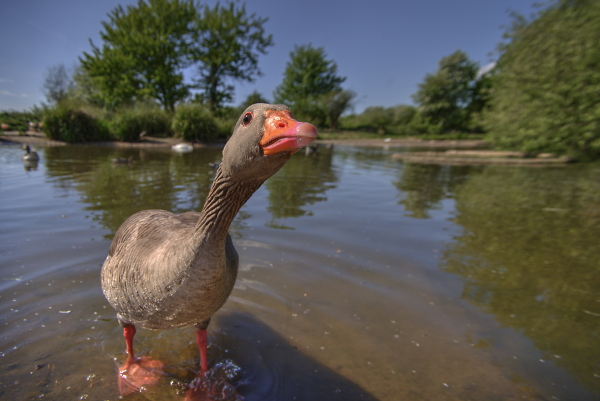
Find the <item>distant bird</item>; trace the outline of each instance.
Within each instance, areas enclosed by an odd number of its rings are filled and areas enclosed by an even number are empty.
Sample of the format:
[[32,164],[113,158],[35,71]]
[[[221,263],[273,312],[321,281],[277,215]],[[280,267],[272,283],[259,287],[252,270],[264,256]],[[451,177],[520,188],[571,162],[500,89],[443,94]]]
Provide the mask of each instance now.
[[38,161],[39,157],[36,151],[32,151],[29,145],[24,145],[23,144],[22,149],[26,150],[26,153],[22,155],[21,159],[24,161]]
[[317,152],[318,151],[318,147],[316,146],[306,146],[305,149],[305,155],[308,156],[312,154]]
[[[178,215],[162,210],[145,210],[132,215],[121,226],[116,233],[101,272],[102,289],[109,303],[116,309],[118,321],[123,327],[128,356],[126,363],[119,371],[119,387],[123,395],[136,391],[142,386],[156,383],[162,373],[162,362],[146,357],[138,358],[134,357],[133,342],[136,326],[151,329],[165,329],[189,326],[196,326],[196,341],[199,348],[201,377],[208,369],[206,350],[207,342],[207,329],[212,315],[222,307],[232,291],[238,271],[238,256],[228,232],[229,227],[239,210],[258,188],[284,165],[291,155],[317,138],[317,130],[312,124],[295,121],[285,105],[256,104],[247,108],[240,117],[229,140],[223,150],[223,156],[205,203],[201,212],[189,212]],[[187,393],[194,396],[194,388]]]
[[113,164],[129,164],[133,162],[133,156],[129,156],[128,158],[113,158],[112,160]]
[[172,146],[172,150],[176,152],[183,153],[191,152],[193,150],[193,146],[189,144],[185,143],[180,143]]
[[139,139],[141,140],[145,140],[144,139],[147,135],[147,131],[142,131],[139,135]]

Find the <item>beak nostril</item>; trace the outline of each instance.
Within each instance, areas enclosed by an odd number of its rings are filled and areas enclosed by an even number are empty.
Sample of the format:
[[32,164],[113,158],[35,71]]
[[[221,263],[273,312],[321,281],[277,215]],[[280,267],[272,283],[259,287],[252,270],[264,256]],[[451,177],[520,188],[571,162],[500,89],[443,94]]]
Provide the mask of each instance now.
[[283,122],[281,121],[277,123],[279,129],[280,128],[285,128],[286,126],[287,125]]

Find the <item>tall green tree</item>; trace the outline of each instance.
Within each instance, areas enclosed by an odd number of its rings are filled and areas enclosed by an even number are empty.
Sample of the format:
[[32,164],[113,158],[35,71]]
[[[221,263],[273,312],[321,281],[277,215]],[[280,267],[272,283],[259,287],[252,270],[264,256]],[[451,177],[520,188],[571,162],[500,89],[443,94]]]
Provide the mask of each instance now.
[[103,44],[101,48],[97,47],[90,41],[92,53],[84,53],[80,61],[84,69],[94,81],[107,105],[115,106],[131,100],[146,98],[156,99],[167,110],[173,110],[176,103],[186,98],[189,94],[189,85],[185,84],[182,69],[189,64],[188,54],[191,43],[194,21],[198,19],[198,12],[193,0],[139,0],[136,6],[130,5],[125,8],[118,6],[108,14],[109,22],[101,22],[104,30],[101,34]]
[[439,62],[438,69],[435,74],[427,74],[416,93],[412,96],[414,101],[420,106],[419,110],[420,116],[433,125],[438,125],[442,132],[454,130],[468,130],[472,111],[471,105],[478,94],[476,79],[478,68],[478,64],[470,60],[464,52],[458,50],[452,54],[443,58]]
[[267,99],[260,93],[256,90],[255,90],[245,98],[240,104],[237,108],[237,110],[238,108],[240,113],[246,109],[249,106],[253,104],[260,103],[270,103],[268,99]]
[[545,152],[566,153],[575,156],[600,157],[600,2],[593,0],[559,0],[547,5],[531,21],[515,14],[513,23],[504,36],[509,41],[499,46],[500,55],[495,72],[491,77],[492,85],[490,110],[486,114],[485,122],[489,132],[488,139],[498,147],[519,149],[530,152]]
[[316,48],[310,44],[306,45],[296,46],[290,54],[290,60],[286,66],[282,83],[275,89],[274,94],[275,102],[286,104],[293,108],[294,113],[319,125],[324,124],[327,117],[320,103],[321,96],[342,90],[341,84],[346,78],[337,75],[337,64],[332,60],[328,60],[322,47]]
[[73,84],[72,88],[68,91],[68,97],[73,100],[80,103],[90,104],[95,106],[104,107],[105,105],[104,100],[100,91],[96,86],[93,80],[85,69],[80,65],[75,68],[72,76]]
[[201,91],[201,98],[208,106],[213,111],[223,106],[223,104],[232,100],[234,89],[231,80],[253,82],[257,76],[263,75],[257,65],[260,54],[266,54],[266,49],[273,44],[272,35],[265,34],[264,25],[268,19],[258,17],[254,14],[248,14],[244,5],[238,7],[233,1],[222,7],[217,1],[213,8],[206,6],[202,7],[201,14],[196,21],[193,60],[198,63],[198,73],[197,86]]

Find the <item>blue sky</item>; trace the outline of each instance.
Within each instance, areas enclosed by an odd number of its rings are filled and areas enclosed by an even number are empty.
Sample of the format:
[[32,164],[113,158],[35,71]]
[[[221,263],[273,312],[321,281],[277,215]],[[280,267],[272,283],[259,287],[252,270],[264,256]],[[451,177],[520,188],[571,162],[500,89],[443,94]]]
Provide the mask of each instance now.
[[[426,74],[434,72],[440,59],[460,49],[482,66],[494,60],[493,52],[510,20],[507,10],[514,10],[527,15],[534,11],[530,0],[389,0],[385,1],[343,0],[247,0],[247,11],[269,19],[265,26],[267,32],[273,35],[275,45],[269,49],[267,55],[261,56],[259,65],[264,75],[252,83],[236,83],[235,104],[239,103],[255,89],[271,100],[274,88],[281,82],[289,54],[296,45],[311,43],[314,47],[323,47],[329,58],[336,61],[339,75],[348,77],[342,86],[357,92],[356,113],[370,106],[389,106],[412,103],[411,97]],[[107,13],[116,6],[137,3],[126,0],[3,0],[0,4],[0,110],[24,110],[45,101],[42,86],[48,67],[62,63],[69,67],[74,66],[82,53],[90,50],[89,39],[100,46],[101,21],[108,21]],[[216,1],[208,0],[201,3],[213,5]]]

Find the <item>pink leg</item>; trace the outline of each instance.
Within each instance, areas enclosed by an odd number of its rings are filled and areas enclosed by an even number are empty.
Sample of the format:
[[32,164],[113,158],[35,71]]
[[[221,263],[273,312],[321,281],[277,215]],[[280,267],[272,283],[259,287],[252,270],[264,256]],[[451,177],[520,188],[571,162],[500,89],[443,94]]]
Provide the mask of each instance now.
[[123,329],[123,333],[126,343],[126,347],[128,355],[128,359],[135,359],[134,355],[133,346],[133,339],[136,333],[136,329],[134,325],[128,325],[130,326],[125,326]]
[[121,395],[124,396],[134,392],[140,391],[141,387],[156,384],[163,374],[162,368],[163,366],[162,362],[147,357],[137,358],[134,356],[133,341],[136,331],[135,325],[128,325],[123,327],[123,333],[126,343],[126,348],[128,356],[123,366],[119,368],[118,377],[118,384]]
[[206,329],[196,329],[196,342],[198,346],[200,355],[200,363],[201,373],[204,374],[208,370],[207,353],[207,333]]

